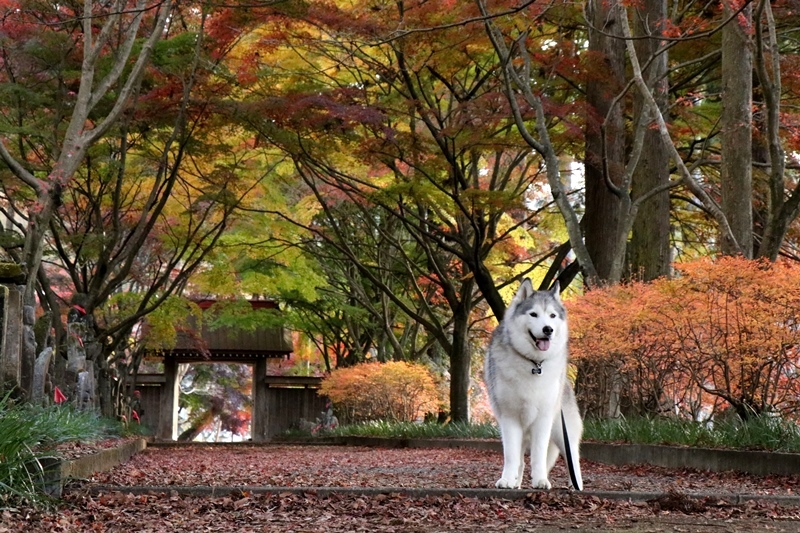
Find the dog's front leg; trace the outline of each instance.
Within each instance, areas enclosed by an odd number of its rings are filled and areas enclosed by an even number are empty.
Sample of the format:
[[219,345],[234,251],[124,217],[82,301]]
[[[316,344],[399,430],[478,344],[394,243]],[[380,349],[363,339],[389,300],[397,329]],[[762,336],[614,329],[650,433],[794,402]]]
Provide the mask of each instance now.
[[532,429],[530,454],[531,470],[531,477],[533,488],[542,489],[551,489],[551,484],[548,478],[547,455],[550,439],[550,429],[551,423],[543,424],[541,420],[537,420]]
[[503,472],[501,477],[496,483],[496,488],[520,488],[522,479],[520,474],[524,467],[523,433],[521,428],[518,423],[511,422],[507,422],[501,425],[501,430],[504,460]]

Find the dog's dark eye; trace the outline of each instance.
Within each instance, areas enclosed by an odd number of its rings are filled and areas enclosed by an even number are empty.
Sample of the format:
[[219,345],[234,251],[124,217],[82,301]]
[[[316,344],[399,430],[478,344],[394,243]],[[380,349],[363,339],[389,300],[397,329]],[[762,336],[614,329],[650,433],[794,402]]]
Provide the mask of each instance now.
[[555,313],[551,313],[550,316],[550,318],[556,318],[556,314]]
[[535,318],[538,317],[538,313],[534,312],[532,312],[531,311],[530,316]]

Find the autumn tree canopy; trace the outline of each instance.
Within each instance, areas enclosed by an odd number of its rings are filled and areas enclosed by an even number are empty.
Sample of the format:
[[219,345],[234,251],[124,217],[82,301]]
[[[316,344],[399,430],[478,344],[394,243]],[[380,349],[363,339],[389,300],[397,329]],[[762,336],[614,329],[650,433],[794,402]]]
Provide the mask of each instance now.
[[[142,320],[167,320],[170,313],[153,313],[175,297],[266,295],[284,303],[287,321],[315,342],[330,369],[378,354],[381,360],[424,360],[447,372],[451,381],[450,406],[454,419],[468,420],[474,354],[520,278],[528,274],[547,286],[557,278],[572,291],[671,274],[674,262],[712,254],[797,260],[799,190],[797,15],[789,2],[615,2],[452,1],[352,3],[329,1],[205,4],[137,1],[48,3],[6,0],[0,22],[0,148],[5,255],[27,271],[26,306],[49,312],[56,346],[64,347],[66,308],[77,305],[91,317],[99,349],[98,370],[128,374],[139,364],[129,339]],[[27,342],[24,357],[29,368],[41,347]]]

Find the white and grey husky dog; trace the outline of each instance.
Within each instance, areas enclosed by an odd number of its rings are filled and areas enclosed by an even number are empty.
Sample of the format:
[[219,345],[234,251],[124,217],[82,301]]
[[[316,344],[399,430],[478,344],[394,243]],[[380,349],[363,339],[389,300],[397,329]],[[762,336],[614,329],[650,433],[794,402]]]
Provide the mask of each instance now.
[[[584,428],[573,390],[567,377],[568,344],[568,329],[566,311],[560,298],[558,282],[550,291],[534,291],[529,279],[525,279],[521,284],[502,321],[494,332],[486,358],[484,372],[489,398],[501,432],[504,460],[502,475],[495,485],[500,488],[520,488],[522,484],[525,452],[530,453],[532,487],[546,489],[552,488],[548,476],[560,452],[567,462],[571,486],[582,491],[582,480],[579,463],[579,442]],[[565,446],[565,433],[569,444]]]

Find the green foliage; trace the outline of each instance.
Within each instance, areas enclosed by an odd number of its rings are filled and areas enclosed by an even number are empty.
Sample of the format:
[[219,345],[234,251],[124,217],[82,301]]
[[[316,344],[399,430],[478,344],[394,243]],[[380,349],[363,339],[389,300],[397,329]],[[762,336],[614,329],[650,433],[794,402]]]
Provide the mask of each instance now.
[[734,415],[712,423],[694,421],[676,417],[636,417],[613,419],[585,419],[584,440],[646,444],[678,445],[700,447],[778,451],[800,453],[800,428],[793,422],[774,417],[762,416],[754,417],[744,422]]
[[118,427],[90,413],[78,412],[69,407],[64,406],[36,407],[29,404],[14,405],[8,395],[0,400],[0,501],[12,498],[38,504],[45,501],[45,497],[40,491],[40,481],[43,471],[42,458],[57,456],[54,447],[60,443],[71,441],[91,441],[112,435],[118,434]]
[[192,327],[192,325],[201,323],[203,315],[202,310],[194,303],[180,297],[173,296],[166,299],[162,304],[146,317],[146,321],[148,328],[144,341],[145,345],[151,349],[170,349],[176,345],[178,331],[183,328]]
[[[471,439],[499,439],[499,431],[494,424],[468,424],[456,422],[446,424],[430,423],[398,422],[392,422],[380,420],[366,422],[340,426],[325,432],[320,436],[331,437],[343,437],[347,436],[366,437],[401,438],[448,438]],[[288,433],[289,437],[297,433]]]
[[285,318],[278,308],[266,308],[254,309],[250,301],[242,299],[232,300],[218,301],[205,312],[203,317],[207,326],[213,330],[222,327],[228,327],[248,331],[253,331],[259,328],[272,328],[284,326]]
[[[770,451],[800,453],[800,428],[794,423],[777,418],[759,417],[743,422],[735,417],[729,417],[713,424],[697,422],[679,418],[662,416],[658,417],[637,417],[614,419],[585,419],[583,440],[597,442],[669,445]],[[426,438],[499,439],[501,434],[494,424],[474,424],[452,423],[446,424],[393,422],[378,420],[355,424],[343,425],[325,432],[319,436],[331,437]],[[286,434],[290,437],[308,435],[294,431]]]
[[152,63],[154,67],[169,73],[178,73],[182,71],[192,64],[198,39],[198,35],[193,32],[186,32],[178,34],[170,39],[161,40],[156,45],[152,57]]

